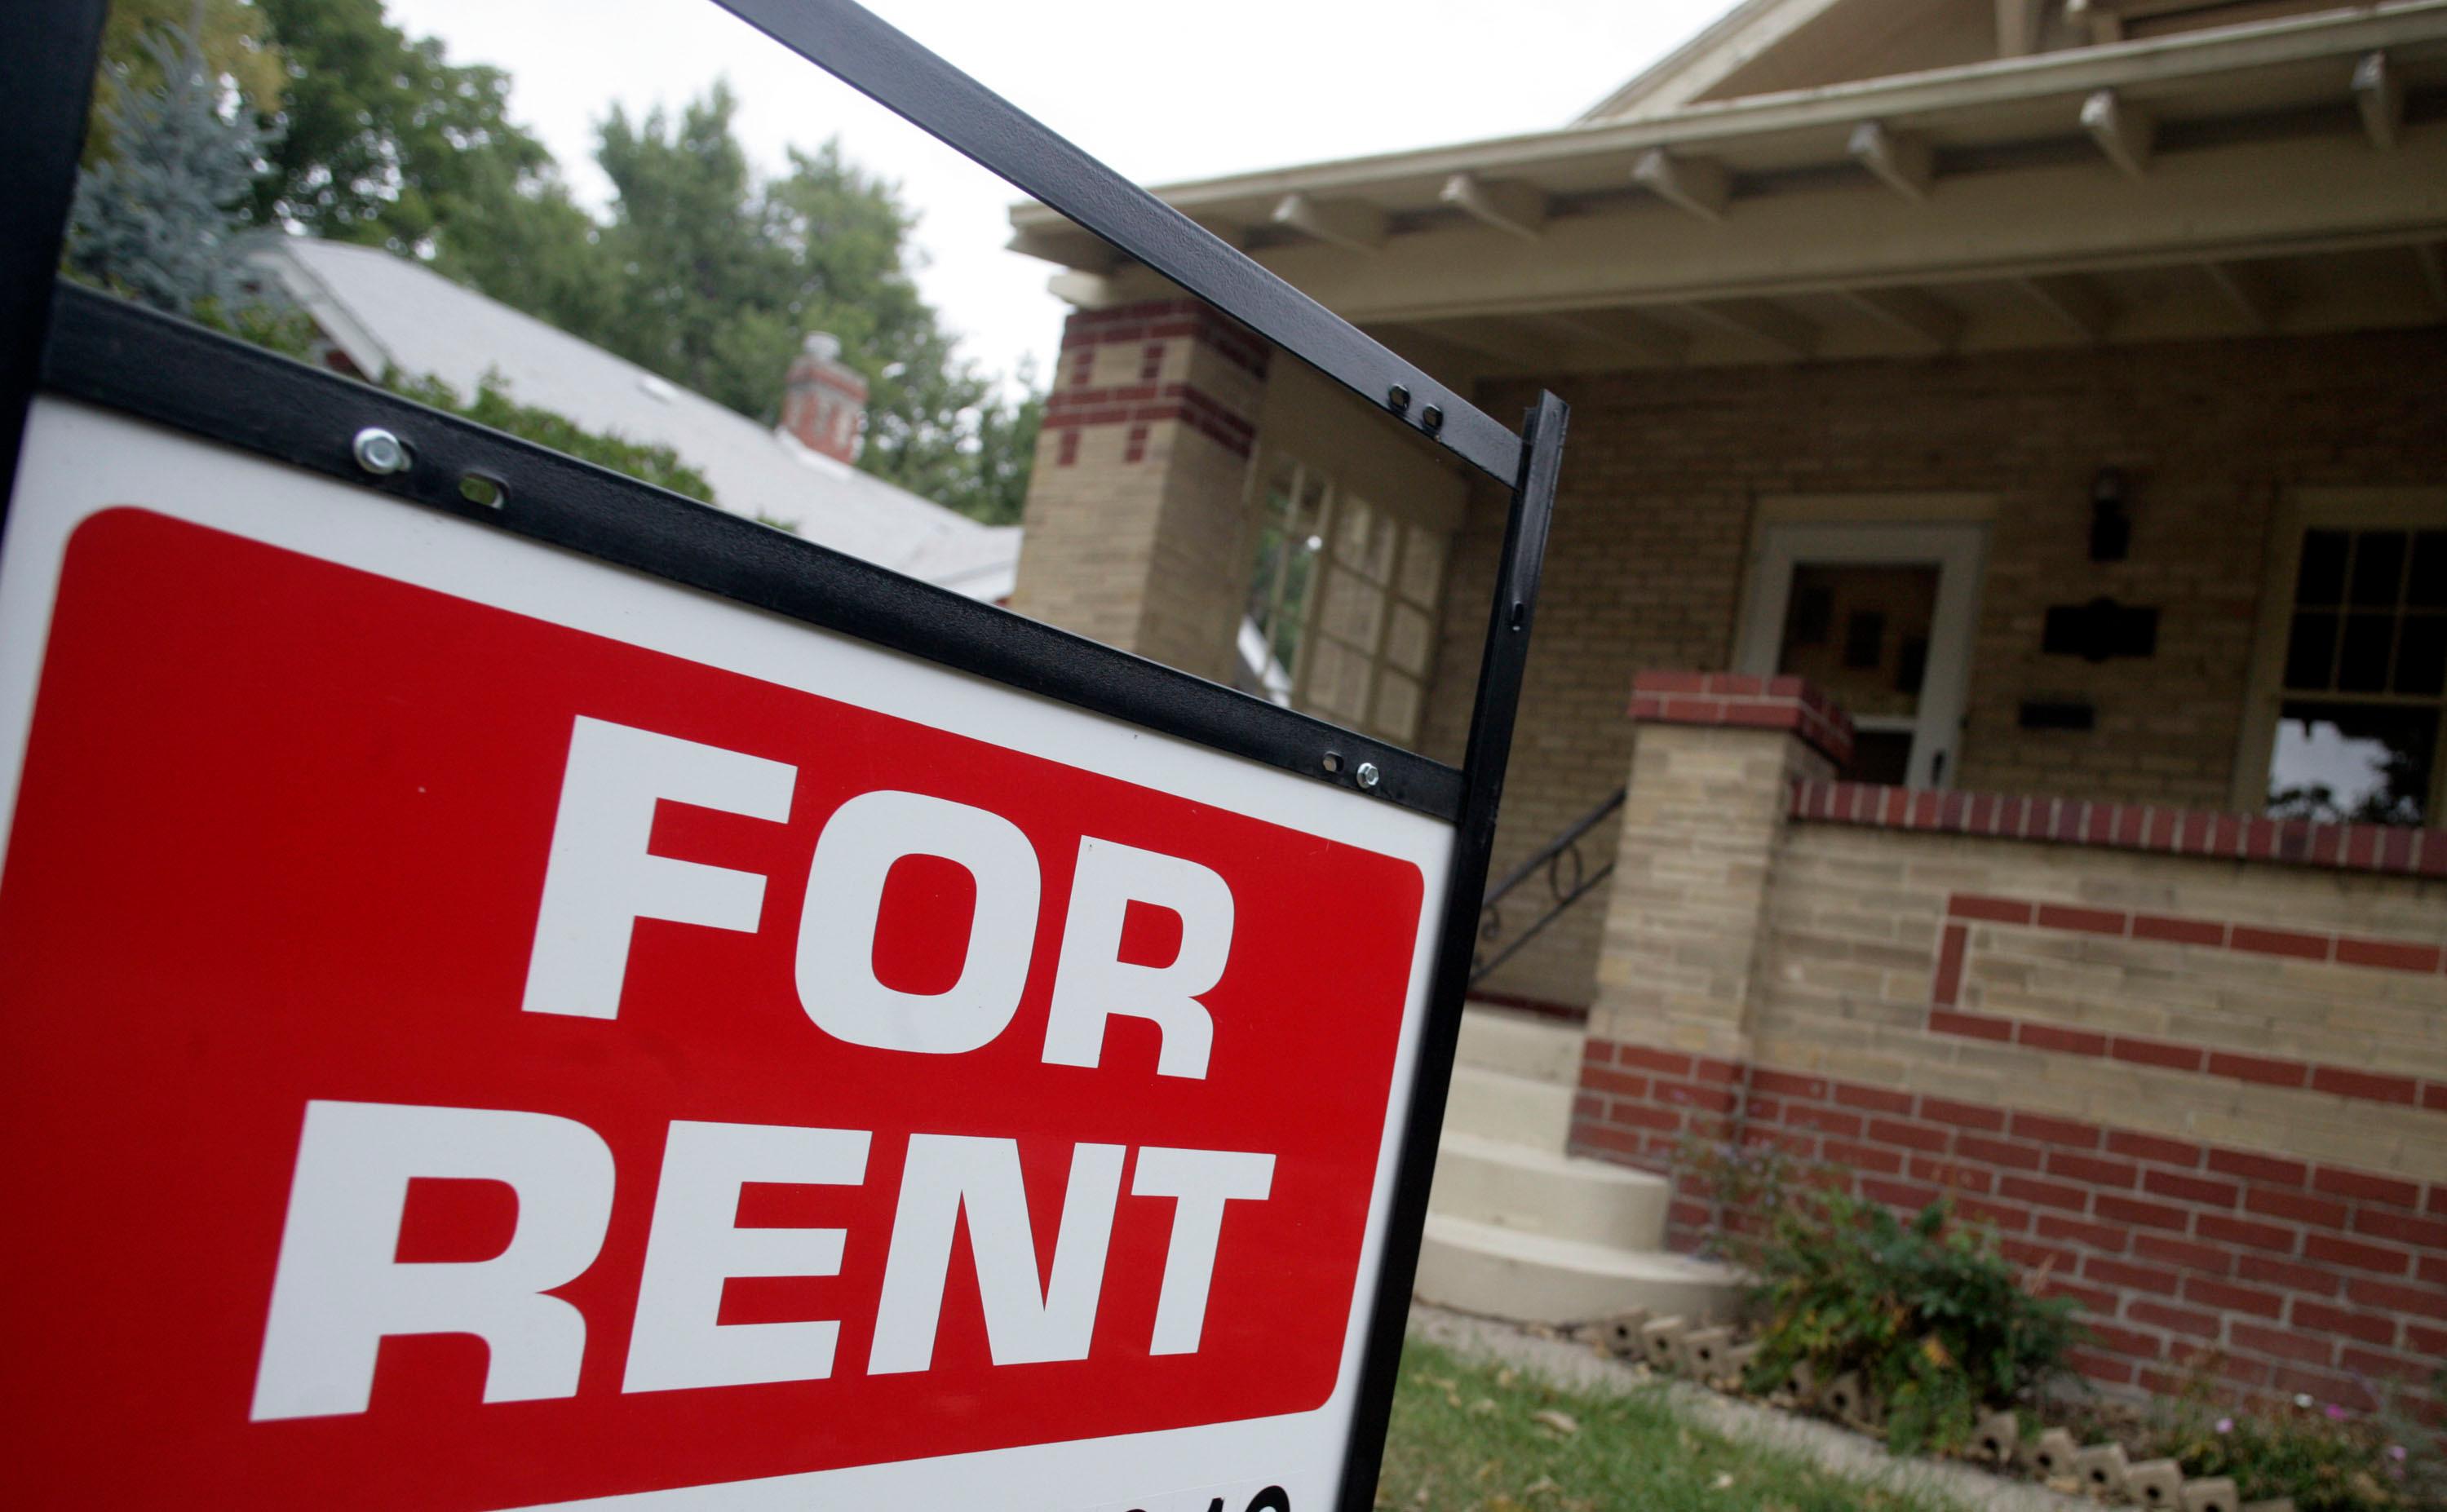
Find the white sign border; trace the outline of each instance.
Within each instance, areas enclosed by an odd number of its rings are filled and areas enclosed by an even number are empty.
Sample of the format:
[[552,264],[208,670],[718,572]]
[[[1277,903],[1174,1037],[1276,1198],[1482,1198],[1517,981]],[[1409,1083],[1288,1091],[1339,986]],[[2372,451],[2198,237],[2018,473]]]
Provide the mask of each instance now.
[[550,1503],[555,1507],[867,1509],[884,1503],[993,1512],[1077,1512],[1120,1501],[1155,1509],[1233,1486],[1280,1484],[1299,1512],[1326,1512],[1337,1493],[1428,999],[1455,833],[1451,824],[1404,809],[548,545],[518,538],[90,406],[46,395],[31,406],[0,563],[0,864],[4,864],[59,575],[76,526],[110,507],[138,507],[387,577],[912,721],[1407,860],[1422,871],[1423,901],[1370,1207],[1335,1391],[1319,1409],[1279,1417]]

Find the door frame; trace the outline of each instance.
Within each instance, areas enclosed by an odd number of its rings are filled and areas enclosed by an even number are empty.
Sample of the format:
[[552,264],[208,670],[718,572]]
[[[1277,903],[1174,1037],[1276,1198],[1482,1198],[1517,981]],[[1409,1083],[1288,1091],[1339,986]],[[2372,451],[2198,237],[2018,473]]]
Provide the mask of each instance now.
[[1755,544],[1735,662],[1737,672],[1774,675],[1795,567],[1809,564],[1936,566],[1941,576],[1917,714],[1853,717],[1858,729],[1909,731],[1914,735],[1905,784],[1912,787],[1946,787],[1956,776],[1987,534],[1986,524],[1973,521],[1831,523],[1768,520],[1761,523]]

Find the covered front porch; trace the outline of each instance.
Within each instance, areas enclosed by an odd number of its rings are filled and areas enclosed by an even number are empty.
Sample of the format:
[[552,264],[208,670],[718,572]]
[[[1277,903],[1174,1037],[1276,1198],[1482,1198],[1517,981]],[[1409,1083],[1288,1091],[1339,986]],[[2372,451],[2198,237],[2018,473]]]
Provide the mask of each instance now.
[[[1185,186],[1167,198],[1498,414],[1556,390],[1572,423],[1494,868],[1521,882],[1496,902],[1477,993],[1524,1033],[1486,1035],[1450,1132],[1515,1148],[1451,1162],[1422,1281],[1502,1293],[1570,1270],[1574,1309],[1722,1283],[1645,1257],[1724,1219],[1672,1170],[1685,1140],[1776,1147],[1904,1206],[1950,1192],[2092,1311],[2100,1379],[2150,1385],[2206,1349],[2252,1389],[2342,1391],[2447,1353],[2447,840],[2439,836],[2447,656],[2447,4],[2416,2],[1692,104],[1546,134]],[[1042,211],[1019,211],[1020,245],[1063,264],[1072,316],[1038,455],[1014,607],[1450,761],[1460,751],[1505,506],[1407,433]]]

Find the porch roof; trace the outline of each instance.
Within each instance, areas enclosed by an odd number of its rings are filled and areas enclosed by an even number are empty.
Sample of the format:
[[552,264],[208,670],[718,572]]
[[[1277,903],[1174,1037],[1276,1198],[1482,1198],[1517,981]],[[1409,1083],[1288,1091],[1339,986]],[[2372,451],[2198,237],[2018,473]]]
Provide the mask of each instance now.
[[[2447,313],[2447,0],[2400,3],[1684,107],[1644,119],[1588,121],[1553,131],[1222,178],[1159,188],[1156,194],[1325,303],[1430,365],[1470,373],[1882,353],[2159,336],[2428,323]],[[1153,278],[1043,205],[1015,208],[1015,247],[1068,268],[1056,290],[1083,306],[1145,295]]]

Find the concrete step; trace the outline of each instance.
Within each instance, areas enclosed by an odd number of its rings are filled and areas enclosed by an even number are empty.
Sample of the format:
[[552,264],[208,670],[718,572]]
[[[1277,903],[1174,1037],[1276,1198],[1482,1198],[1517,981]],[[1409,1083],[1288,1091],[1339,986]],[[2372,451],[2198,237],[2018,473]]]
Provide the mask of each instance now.
[[1420,1299],[1457,1310],[1518,1321],[1562,1325],[1590,1321],[1637,1307],[1690,1318],[1729,1319],[1736,1300],[1737,1276],[1729,1267],[1665,1253],[1635,1250],[1524,1233],[1432,1212],[1427,1219],[1415,1285]]
[[1572,1085],[1578,1082],[1584,1034],[1582,1027],[1533,1014],[1484,1005],[1471,1005],[1465,1008],[1458,1042],[1457,1064],[1539,1080]]
[[1468,1066],[1455,1067],[1444,1124],[1445,1133],[1461,1133],[1560,1153],[1566,1144],[1575,1088],[1566,1085]]
[[1431,1211],[1511,1231],[1644,1250],[1662,1247],[1670,1186],[1662,1178],[1611,1163],[1456,1131],[1449,1125],[1440,1141]]

